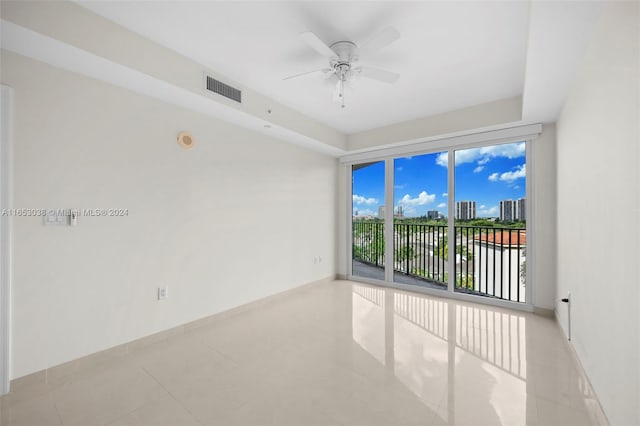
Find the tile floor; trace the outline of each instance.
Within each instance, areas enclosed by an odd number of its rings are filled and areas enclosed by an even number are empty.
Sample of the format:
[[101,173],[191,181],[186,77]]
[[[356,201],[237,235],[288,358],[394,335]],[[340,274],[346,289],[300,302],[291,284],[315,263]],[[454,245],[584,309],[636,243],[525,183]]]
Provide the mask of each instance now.
[[0,398],[0,425],[44,425],[175,425],[564,425],[596,425],[596,403],[576,365],[561,332],[553,320],[539,316],[343,281],[304,287],[261,306],[119,356],[99,362],[51,383],[32,384]]

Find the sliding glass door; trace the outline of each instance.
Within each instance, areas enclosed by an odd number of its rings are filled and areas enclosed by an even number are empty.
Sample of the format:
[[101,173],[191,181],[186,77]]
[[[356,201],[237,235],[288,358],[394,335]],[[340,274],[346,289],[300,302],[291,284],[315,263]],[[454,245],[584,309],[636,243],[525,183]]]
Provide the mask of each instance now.
[[446,152],[393,159],[394,186],[393,237],[394,282],[441,290],[446,290],[448,277],[447,244],[447,226],[448,186]]
[[526,141],[446,150],[352,165],[351,276],[401,285],[415,286],[427,290],[446,291],[458,297],[479,296],[496,300],[524,303],[528,302],[526,294],[527,200]]
[[385,194],[385,161],[353,165],[352,169],[352,276],[380,280],[385,280],[385,239],[384,232],[385,208],[384,204]]
[[455,275],[455,291],[517,302],[525,302],[526,266],[526,142],[519,142],[455,151],[455,240],[456,252]]

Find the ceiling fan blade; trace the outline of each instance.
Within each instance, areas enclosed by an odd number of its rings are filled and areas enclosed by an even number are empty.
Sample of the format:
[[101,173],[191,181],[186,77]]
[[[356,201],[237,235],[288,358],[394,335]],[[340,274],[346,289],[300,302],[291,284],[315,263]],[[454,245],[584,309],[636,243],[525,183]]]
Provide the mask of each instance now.
[[377,51],[385,47],[400,38],[400,34],[394,27],[388,27],[375,34],[367,40],[360,46],[360,50],[368,53]]
[[328,58],[331,58],[337,56],[335,52],[325,43],[312,32],[305,32],[300,34],[300,36],[305,43],[306,43],[320,54]]
[[364,77],[372,79],[391,84],[396,82],[400,76],[399,74],[392,72],[376,68],[368,67],[360,67],[355,70],[359,73],[358,74]]
[[283,79],[283,80],[287,80],[296,78],[308,75],[320,73],[324,74],[326,79],[326,75],[330,75],[330,73],[332,70],[328,68],[324,68],[324,69],[315,70],[301,73],[289,76]]

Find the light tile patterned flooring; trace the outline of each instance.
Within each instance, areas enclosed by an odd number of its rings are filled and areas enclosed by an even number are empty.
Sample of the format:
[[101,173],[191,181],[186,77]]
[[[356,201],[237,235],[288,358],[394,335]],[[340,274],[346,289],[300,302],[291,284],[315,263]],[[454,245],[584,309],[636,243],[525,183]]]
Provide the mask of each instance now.
[[3,426],[90,425],[168,425],[177,426],[204,425],[596,425],[597,403],[575,363],[566,342],[555,321],[540,316],[344,281],[303,287],[262,305],[147,346],[130,353],[97,362],[52,383],[26,385],[0,399],[0,422]]

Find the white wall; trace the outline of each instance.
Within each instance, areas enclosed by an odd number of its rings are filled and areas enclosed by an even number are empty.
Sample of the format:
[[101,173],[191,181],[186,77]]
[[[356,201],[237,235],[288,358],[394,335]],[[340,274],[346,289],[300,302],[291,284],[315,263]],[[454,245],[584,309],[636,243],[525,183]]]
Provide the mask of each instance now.
[[[1,80],[14,89],[14,208],[127,208],[128,217],[80,217],[78,227],[45,227],[40,217],[14,219],[12,379],[227,309],[274,293],[335,275],[336,160],[231,125],[100,82],[2,51]],[[175,139],[181,130],[193,132],[198,144],[190,151],[181,150]],[[156,287],[169,286],[169,299],[156,302]],[[322,256],[323,263],[314,264],[313,257]]]
[[[102,78],[117,83],[118,79],[102,73],[104,62],[97,63],[86,54],[91,54],[127,68],[115,70],[113,75],[134,71],[158,80],[173,87],[184,89],[196,95],[203,95],[203,83],[202,72],[206,67],[114,23],[73,2],[65,1],[4,1],[0,2],[0,15],[5,20],[53,39],[84,52],[71,55],[68,49],[54,48],[51,44],[44,48],[36,40],[22,41],[16,44],[31,43],[34,53],[44,49],[57,49],[47,52],[54,55],[58,66],[89,73],[97,78]],[[346,148],[346,136],[332,128],[262,95],[232,80],[230,76],[221,75],[210,70],[213,75],[225,82],[241,89],[243,102],[239,104],[220,96],[206,97],[211,101],[283,127],[297,134],[313,140],[318,144],[341,149]],[[17,52],[32,51],[21,46]],[[139,85],[132,85],[131,90],[139,90]],[[36,58],[48,58],[40,52]],[[135,72],[127,81],[137,78]],[[159,93],[155,89],[156,95],[161,95],[164,89]],[[225,111],[226,117],[231,113]]]
[[519,122],[522,118],[522,97],[513,97],[440,114],[415,119],[349,135],[347,143],[348,149],[353,151],[384,147],[384,146],[403,142],[424,140],[430,137],[439,137],[446,134],[453,135],[459,132],[465,132],[482,128],[491,128],[497,126],[506,126],[510,123]]
[[[11,297],[10,292],[11,264],[10,252],[11,244],[11,235],[10,231],[11,217],[3,214],[0,218],[0,395],[7,393],[10,389],[9,358]],[[11,153],[12,113],[12,91],[8,86],[0,85],[0,208],[5,209],[10,208]]]
[[556,294],[556,237],[557,233],[556,220],[556,126],[552,124],[544,124],[542,134],[532,142],[533,166],[532,172],[533,182],[533,211],[534,216],[532,222],[534,239],[533,240],[534,264],[532,269],[534,285],[533,290],[533,301],[536,308],[541,308],[549,311],[554,309]]
[[[640,44],[640,4],[636,2],[608,2],[557,124],[558,186],[558,286],[557,299],[572,293],[572,342],[611,423],[615,425],[640,425],[640,313],[639,275],[638,271],[640,230],[640,179],[638,171],[640,160],[640,73],[639,64]],[[566,329],[566,306],[557,304],[558,318]]]

